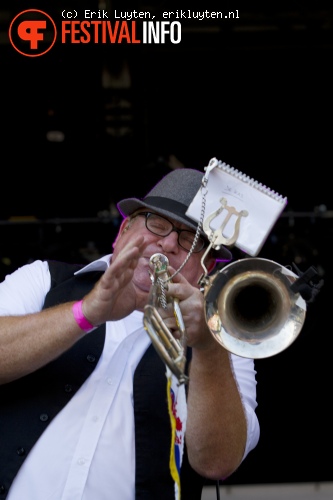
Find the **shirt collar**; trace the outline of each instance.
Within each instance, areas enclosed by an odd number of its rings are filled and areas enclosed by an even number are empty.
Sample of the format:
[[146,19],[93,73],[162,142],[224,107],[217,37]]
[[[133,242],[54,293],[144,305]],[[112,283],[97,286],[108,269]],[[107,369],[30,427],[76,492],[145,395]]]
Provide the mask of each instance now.
[[110,263],[110,259],[112,255],[113,254],[109,254],[105,256],[104,256],[99,259],[93,261],[74,273],[75,275],[87,272],[96,271],[104,271],[109,267]]

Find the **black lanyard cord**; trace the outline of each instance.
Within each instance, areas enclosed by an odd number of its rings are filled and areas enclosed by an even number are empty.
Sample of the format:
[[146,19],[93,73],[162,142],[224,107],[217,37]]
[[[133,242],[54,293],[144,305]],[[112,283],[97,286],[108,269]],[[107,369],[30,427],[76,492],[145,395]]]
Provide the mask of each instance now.
[[219,484],[219,480],[217,480],[216,483],[216,496],[217,500],[220,500],[220,491]]

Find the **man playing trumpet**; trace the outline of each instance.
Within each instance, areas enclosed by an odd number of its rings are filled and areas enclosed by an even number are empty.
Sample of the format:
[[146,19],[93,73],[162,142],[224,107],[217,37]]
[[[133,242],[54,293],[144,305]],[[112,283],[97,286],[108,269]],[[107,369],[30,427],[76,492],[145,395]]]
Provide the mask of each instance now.
[[[203,173],[193,169],[177,169],[165,176],[143,199],[129,198],[119,202],[118,208],[124,218],[113,246],[114,252],[84,266],[39,260],[19,268],[0,284],[0,341],[2,356],[0,367],[1,418],[0,491],[3,499],[64,500],[124,500],[174,500],[174,485],[169,466],[171,431],[165,391],[165,365],[152,345],[143,325],[143,313],[151,287],[149,260],[154,253],[162,253],[168,258],[171,274],[181,266],[192,247],[196,232],[196,224],[184,214],[200,186]],[[177,299],[186,328],[189,382],[186,386],[187,420],[180,474],[182,500],[199,500],[205,479],[222,480],[232,474],[259,440],[259,425],[256,414],[256,384],[254,362],[229,353],[214,340],[205,321],[203,297],[197,282],[202,274],[201,259],[208,245],[206,236],[201,233],[186,264],[168,285],[167,294]],[[231,254],[222,246],[218,251],[212,250],[206,260],[207,269],[212,270],[217,260],[231,260]],[[163,311],[164,322],[177,338],[177,323],[171,307]]]

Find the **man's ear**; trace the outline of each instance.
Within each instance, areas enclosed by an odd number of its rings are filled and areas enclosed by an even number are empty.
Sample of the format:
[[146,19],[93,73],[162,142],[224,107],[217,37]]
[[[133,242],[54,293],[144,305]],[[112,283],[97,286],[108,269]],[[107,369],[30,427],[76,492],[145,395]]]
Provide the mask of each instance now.
[[112,248],[114,248],[119,238],[128,230],[130,226],[131,220],[129,217],[124,218],[121,223],[116,237],[112,245]]
[[131,221],[132,220],[128,217],[126,217],[122,222],[119,229],[118,233],[118,237],[120,236],[129,229]]

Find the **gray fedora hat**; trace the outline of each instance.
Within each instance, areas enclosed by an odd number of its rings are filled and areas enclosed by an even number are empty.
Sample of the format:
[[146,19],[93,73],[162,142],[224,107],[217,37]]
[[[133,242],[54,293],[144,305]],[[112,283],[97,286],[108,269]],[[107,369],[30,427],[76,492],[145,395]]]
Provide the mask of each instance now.
[[[200,188],[204,173],[197,170],[186,168],[181,168],[172,171],[163,177],[151,190],[143,199],[133,198],[122,199],[117,205],[119,212],[124,216],[128,216],[132,214],[140,208],[146,208],[184,224],[196,231],[197,225],[194,220],[186,216],[186,212],[188,207]],[[227,248],[221,246],[220,250],[214,250],[214,256],[220,260],[232,260],[232,255]],[[208,241],[207,236],[202,232],[203,237]]]

